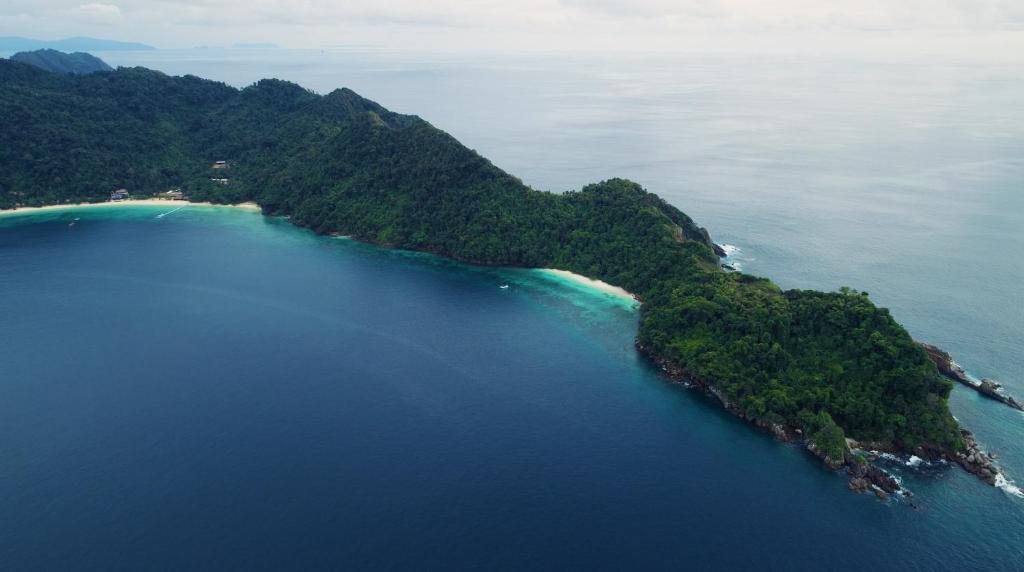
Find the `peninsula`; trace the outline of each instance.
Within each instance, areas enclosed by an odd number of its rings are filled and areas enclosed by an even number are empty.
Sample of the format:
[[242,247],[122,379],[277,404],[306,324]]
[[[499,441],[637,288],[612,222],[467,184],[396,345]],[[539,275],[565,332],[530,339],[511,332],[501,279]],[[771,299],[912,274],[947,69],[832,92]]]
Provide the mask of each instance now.
[[863,457],[850,447],[911,454],[927,459],[961,459],[969,444],[946,404],[952,385],[887,309],[877,307],[866,293],[844,288],[836,292],[783,290],[768,279],[723,270],[709,233],[684,213],[632,181],[613,179],[560,194],[533,189],[419,117],[394,113],[344,88],[322,96],[282,80],[262,80],[242,90],[192,76],[174,77],[140,67],[82,75],[54,74],[17,62],[0,59],[0,208],[104,201],[116,189],[128,189],[133,196],[153,196],[178,188],[194,201],[259,204],[267,214],[288,216],[293,223],[323,234],[340,234],[380,245],[428,252],[476,264],[561,269],[625,289],[641,301],[637,348],[675,378],[711,392],[733,413],[786,439],[803,442],[831,468],[847,466],[858,488],[888,489],[885,479],[864,468]]

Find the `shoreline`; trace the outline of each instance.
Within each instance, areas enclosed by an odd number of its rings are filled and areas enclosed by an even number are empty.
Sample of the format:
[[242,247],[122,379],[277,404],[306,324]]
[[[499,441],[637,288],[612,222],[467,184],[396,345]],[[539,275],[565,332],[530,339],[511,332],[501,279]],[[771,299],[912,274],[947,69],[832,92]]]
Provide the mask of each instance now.
[[637,296],[620,287],[609,284],[603,281],[594,279],[565,270],[548,268],[541,268],[540,271],[546,274],[556,276],[588,287],[610,295],[626,299],[632,302],[639,302]]
[[[747,416],[727,400],[713,384],[690,376],[667,361],[655,355],[637,342],[636,347],[640,354],[659,367],[670,381],[701,390],[705,394],[715,398],[724,409],[755,427],[773,434],[775,439],[804,447],[824,465],[834,471],[845,471],[849,476],[849,488],[857,493],[872,492],[883,501],[896,492],[911,496],[889,473],[865,462],[856,460],[849,449],[842,459],[832,459],[814,447],[798,430]],[[183,208],[187,206],[210,207],[221,207],[260,212],[262,207],[253,202],[226,204],[158,199],[140,199],[113,202],[81,203],[0,210],[0,216],[105,207],[152,206]],[[556,278],[638,305],[642,303],[636,295],[621,287],[566,270],[551,268],[533,268],[549,278]],[[968,462],[966,454],[952,455],[940,453],[936,456],[920,451],[927,459],[945,458],[962,467],[988,484],[1020,496],[1019,489],[1009,483],[1004,474],[987,458],[991,474],[983,474],[980,470],[982,463]],[[884,451],[911,454],[911,452],[882,444],[872,444]],[[359,238],[335,232],[322,234],[327,237],[360,240]],[[487,265],[481,262],[461,260],[437,253],[429,253],[474,265]],[[989,456],[978,449],[970,451],[979,462],[982,455]],[[401,248],[394,245],[382,244],[372,241],[364,241],[385,248]],[[968,440],[976,448],[970,432],[962,430]]]
[[[671,382],[702,393],[717,402],[724,410],[756,428],[772,435],[776,440],[803,448],[812,455],[827,469],[836,473],[843,472],[850,490],[858,494],[873,493],[880,501],[886,501],[893,495],[901,495],[905,500],[913,495],[887,471],[873,464],[874,459],[865,459],[855,455],[850,443],[857,444],[853,439],[847,439],[847,449],[841,458],[832,458],[826,452],[819,450],[809,438],[799,429],[769,421],[763,418],[749,416],[740,408],[728,400],[714,384],[707,380],[691,375],[668,360],[658,356],[637,341],[635,345],[638,352],[661,370],[662,374]],[[871,443],[883,452],[908,453],[886,444]]]
[[142,206],[176,206],[181,207],[188,206],[232,208],[253,211],[261,211],[261,207],[253,202],[247,202],[231,204],[218,204],[207,202],[193,202],[178,200],[152,199],[139,199],[111,202],[85,203],[78,203],[55,205],[50,205],[38,207],[22,207],[14,209],[0,209],[0,216],[22,214],[29,214],[53,211],[83,209],[107,207]]

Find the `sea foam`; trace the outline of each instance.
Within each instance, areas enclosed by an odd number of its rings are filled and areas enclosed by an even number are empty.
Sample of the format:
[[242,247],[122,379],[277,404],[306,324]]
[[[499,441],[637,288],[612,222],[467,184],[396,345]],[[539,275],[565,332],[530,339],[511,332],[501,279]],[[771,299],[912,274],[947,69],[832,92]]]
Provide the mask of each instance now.
[[723,244],[719,246],[721,246],[722,250],[726,253],[726,257],[731,257],[737,254],[741,251],[740,247],[733,245],[727,244]]
[[725,262],[730,266],[736,270],[742,270],[743,265],[747,262],[754,259],[745,255],[743,249],[739,246],[728,244],[722,244],[720,245],[725,254]]
[[1024,498],[1024,492],[1017,486],[1006,478],[1002,473],[998,473],[995,478],[995,486],[1010,494],[1020,498]]

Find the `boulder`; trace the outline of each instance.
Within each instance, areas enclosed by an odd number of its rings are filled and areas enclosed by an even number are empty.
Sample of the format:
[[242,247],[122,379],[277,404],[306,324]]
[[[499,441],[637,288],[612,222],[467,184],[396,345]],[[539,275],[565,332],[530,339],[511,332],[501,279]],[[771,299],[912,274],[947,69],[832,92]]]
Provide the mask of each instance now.
[[848,480],[848,485],[849,489],[858,493],[862,493],[867,492],[870,488],[870,483],[864,478],[855,477]]

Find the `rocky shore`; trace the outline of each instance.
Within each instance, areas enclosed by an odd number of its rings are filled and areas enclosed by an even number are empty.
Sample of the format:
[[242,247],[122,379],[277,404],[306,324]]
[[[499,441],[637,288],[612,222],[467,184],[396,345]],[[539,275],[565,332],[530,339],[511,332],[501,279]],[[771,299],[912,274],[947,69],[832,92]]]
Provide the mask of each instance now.
[[975,380],[968,376],[962,367],[957,364],[949,353],[935,346],[919,342],[942,374],[951,379],[969,387],[989,398],[1021,411],[1024,411],[1024,404],[1004,392],[1000,384],[990,379]]
[[848,476],[848,488],[859,494],[872,493],[882,500],[888,499],[891,494],[900,492],[906,496],[911,496],[910,492],[903,489],[897,480],[887,472],[870,463],[872,459],[850,454],[846,464]]
[[[863,443],[848,439],[848,450],[843,458],[834,458],[822,451],[817,450],[813,443],[807,440],[799,428],[789,427],[760,418],[750,418],[737,406],[731,402],[710,382],[690,375],[676,366],[646,350],[641,344],[637,343],[636,347],[640,353],[660,367],[665,374],[675,382],[700,390],[718,400],[726,410],[754,425],[771,433],[781,441],[803,445],[824,464],[832,470],[846,470],[849,489],[860,494],[871,493],[884,501],[897,492],[907,497],[912,496],[891,474],[871,463],[877,459],[877,452],[912,454],[922,459],[933,461],[943,459],[954,462],[990,485],[995,486],[1002,473],[995,461],[995,455],[983,451],[970,431],[961,428],[961,435],[966,446],[960,451],[919,447],[911,451],[901,450],[888,443]],[[922,344],[934,361],[937,355],[942,363],[936,362],[943,374],[983,391],[977,387],[985,384],[972,381],[946,352],[932,346]],[[1011,398],[1000,393],[999,397],[1006,397],[1009,401],[1002,401],[1019,409],[1020,404]]]
[[[829,468],[836,471],[845,469],[849,476],[848,487],[858,493],[873,493],[881,500],[885,500],[895,493],[900,493],[909,497],[911,493],[905,490],[895,478],[884,470],[870,463],[874,458],[847,450],[843,458],[834,458],[823,451],[818,450],[803,434],[799,428],[789,427],[760,418],[750,418],[738,407],[727,399],[713,384],[690,375],[676,366],[646,350],[641,344],[637,343],[636,347],[640,353],[659,366],[671,380],[702,391],[718,400],[726,410],[752,424],[771,433],[778,439],[785,442],[804,445],[808,451],[820,460]],[[870,444],[873,449],[887,450],[892,448],[882,444]],[[852,442],[856,447],[861,444]]]
[[964,451],[956,452],[953,459],[967,471],[977,476],[989,484],[995,486],[997,478],[1002,473],[995,463],[995,456],[981,450],[970,431],[960,429],[966,446]]

